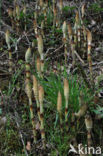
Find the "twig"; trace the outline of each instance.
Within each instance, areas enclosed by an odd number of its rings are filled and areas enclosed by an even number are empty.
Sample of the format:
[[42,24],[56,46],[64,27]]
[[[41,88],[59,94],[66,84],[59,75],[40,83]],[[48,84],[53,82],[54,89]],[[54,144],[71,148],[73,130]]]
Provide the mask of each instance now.
[[74,52],[80,61],[84,64],[86,64],[84,62],[76,51],[74,51]]

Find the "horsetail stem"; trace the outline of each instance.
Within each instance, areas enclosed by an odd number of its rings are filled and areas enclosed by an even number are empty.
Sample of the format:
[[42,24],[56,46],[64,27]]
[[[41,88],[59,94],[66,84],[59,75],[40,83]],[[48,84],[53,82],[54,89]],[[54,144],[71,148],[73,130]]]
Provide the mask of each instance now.
[[36,125],[35,127],[34,115],[33,111],[32,98],[32,90],[30,80],[30,75],[31,77],[30,70],[30,64],[31,50],[29,47],[26,52],[25,57],[26,65],[25,66],[26,70],[26,74],[25,87],[26,93],[29,100],[29,105],[30,113],[31,123],[32,121],[33,132],[34,142],[36,143],[37,140],[36,135],[36,127],[35,129]]
[[43,37],[44,38],[45,38],[44,31],[44,20],[42,20],[41,25],[41,33]]
[[72,57],[73,61],[72,59],[72,65],[74,68],[75,62],[75,42],[73,41],[72,40],[71,45]]
[[8,16],[10,17],[12,25],[13,30],[14,29],[14,25],[13,16],[13,11],[10,7],[8,10]]
[[70,41],[71,42],[72,41],[73,33],[72,28],[70,22],[68,25],[68,33]]
[[37,23],[36,18],[33,22],[34,32],[37,38],[38,31],[37,27]]
[[26,7],[25,4],[23,8],[24,18],[24,26],[25,32],[27,28],[26,21]]
[[8,47],[8,51],[9,55],[8,58],[9,56],[9,72],[12,72],[12,68],[13,64],[12,59],[12,55],[10,43],[10,33],[7,29],[5,36],[6,43]]
[[8,50],[10,50],[11,46],[10,48],[10,32],[7,30],[5,34],[5,38],[7,46],[8,46]]
[[53,11],[54,16],[53,21],[53,26],[54,28],[56,24],[57,14],[57,9],[55,5]]
[[68,107],[69,93],[69,86],[68,81],[65,77],[64,82],[64,90],[65,104],[65,117],[66,127],[67,132],[68,130]]
[[41,62],[39,57],[37,57],[36,65],[38,76],[41,77]]
[[44,90],[42,86],[39,86],[39,96],[40,110],[40,114],[41,128],[41,136],[43,140],[43,146],[45,149],[45,138],[46,140],[45,135],[44,122],[44,110],[43,106],[44,94]]
[[44,14],[45,25],[47,25],[47,8],[45,8],[43,12]]
[[33,90],[36,101],[37,107],[37,111],[39,120],[40,122],[40,106],[39,101],[38,88],[38,82],[35,76],[33,74]]
[[63,33],[63,36],[64,48],[65,62],[65,66],[67,63],[67,26],[66,21],[64,21],[62,29]]
[[89,65],[90,77],[92,83],[93,81],[93,77],[92,68],[92,64],[91,53],[91,49],[92,35],[91,33],[88,29],[87,31],[87,35],[88,49],[88,53],[87,57],[88,55],[88,61]]

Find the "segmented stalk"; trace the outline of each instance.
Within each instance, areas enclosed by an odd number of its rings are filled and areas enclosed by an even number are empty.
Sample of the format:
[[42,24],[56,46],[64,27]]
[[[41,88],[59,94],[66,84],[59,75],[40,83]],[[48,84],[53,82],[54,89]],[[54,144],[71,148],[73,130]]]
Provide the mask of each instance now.
[[72,57],[72,65],[74,68],[75,62],[75,42],[73,41],[72,40],[71,45]]
[[66,21],[64,21],[62,29],[63,33],[63,38],[64,48],[65,62],[65,66],[67,63],[67,26]]
[[45,38],[44,31],[44,20],[42,20],[41,25],[41,33],[43,37],[44,38]]
[[10,43],[10,33],[7,29],[5,36],[6,43],[8,47],[8,51],[9,55],[8,58],[9,56],[9,72],[12,72],[12,68],[13,64],[12,59],[12,55]]
[[45,149],[45,139],[46,141],[45,135],[44,122],[44,110],[43,106],[44,94],[44,90],[42,86],[39,86],[39,96],[40,110],[40,114],[41,128],[41,137],[43,141],[43,146]]
[[77,44],[77,40],[78,30],[79,18],[79,14],[80,13],[76,12],[75,20],[74,31],[74,42],[76,46]]
[[41,62],[39,57],[37,57],[36,65],[38,76],[41,77]]
[[12,26],[13,30],[14,29],[14,25],[13,16],[13,11],[10,7],[8,10],[8,14],[11,20]]
[[36,127],[35,129],[36,125],[35,127],[34,115],[33,111],[32,98],[32,89],[30,81],[30,75],[31,77],[30,70],[30,64],[31,50],[29,47],[28,50],[26,52],[25,56],[26,66],[25,64],[26,72],[26,76],[25,85],[25,89],[27,96],[29,100],[30,117],[31,119],[33,130],[34,142],[36,143],[37,140],[36,135]]
[[26,19],[26,8],[25,4],[23,9],[24,17],[24,26],[25,32],[27,30]]
[[69,86],[68,81],[65,77],[64,82],[64,90],[65,104],[65,117],[66,129],[68,132],[68,107],[69,93]]
[[37,38],[38,31],[37,27],[37,23],[35,19],[33,22],[34,32]]
[[55,27],[57,18],[57,9],[55,5],[53,11],[54,16],[53,21],[53,27]]
[[93,81],[93,76],[92,69],[92,65],[91,52],[91,48],[92,36],[91,32],[88,30],[87,29],[87,34],[88,48],[88,61],[89,65],[90,77],[92,83]]

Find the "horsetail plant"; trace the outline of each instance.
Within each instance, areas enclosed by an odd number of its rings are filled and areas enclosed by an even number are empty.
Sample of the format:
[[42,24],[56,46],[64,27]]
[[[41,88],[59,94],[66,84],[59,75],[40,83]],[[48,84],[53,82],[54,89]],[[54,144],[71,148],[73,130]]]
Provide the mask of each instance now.
[[65,77],[64,82],[64,90],[65,104],[65,117],[66,129],[68,132],[68,107],[69,93],[69,86],[68,81]]
[[62,96],[59,90],[57,100],[57,110],[59,115],[60,123],[61,132],[63,133],[63,129],[62,120]]
[[32,121],[33,132],[34,142],[36,143],[37,140],[36,135],[36,128],[34,118],[33,108],[32,101],[32,89],[30,81],[31,74],[30,73],[30,64],[31,50],[29,47],[26,52],[25,56],[26,66],[25,64],[26,72],[26,76],[25,85],[25,89],[27,96],[29,100],[29,105],[30,113],[31,123]]
[[39,96],[40,110],[40,115],[41,129],[41,137],[43,142],[43,146],[45,149],[45,139],[46,141],[45,135],[44,122],[44,107],[43,109],[44,105],[43,107],[44,95],[44,90],[42,86],[39,86]]

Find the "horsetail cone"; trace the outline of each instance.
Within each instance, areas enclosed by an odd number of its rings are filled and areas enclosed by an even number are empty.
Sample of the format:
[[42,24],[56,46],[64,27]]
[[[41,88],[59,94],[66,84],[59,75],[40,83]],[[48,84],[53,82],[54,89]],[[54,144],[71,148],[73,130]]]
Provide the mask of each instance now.
[[62,96],[59,90],[57,100],[57,110],[59,114],[61,114],[62,106]]
[[83,4],[81,9],[82,17],[83,19],[85,12],[85,4]]
[[38,44],[38,51],[40,55],[42,61],[44,59],[43,54],[43,48],[44,50],[43,44],[43,40],[41,35],[40,34],[37,38]]
[[65,20],[62,27],[63,35],[63,37],[66,37],[67,25]]
[[38,57],[36,62],[36,66],[37,70],[39,76],[41,76],[41,62],[39,57]]
[[76,14],[75,19],[76,24],[79,25],[79,14],[77,10]]
[[24,6],[23,11],[24,15],[26,15],[26,6]]
[[32,94],[32,90],[30,82],[31,81],[27,78],[26,77],[25,84],[25,90],[29,100],[30,98],[31,100]]
[[39,3],[40,7],[43,7],[44,3],[43,0],[39,0]]
[[68,31],[69,39],[72,40],[73,33],[72,30],[71,24],[69,22],[68,27]]
[[33,74],[33,90],[34,94],[38,99],[38,82],[35,76]]
[[10,50],[10,32],[7,30],[5,34],[5,38],[6,42],[7,45],[9,50]]
[[17,18],[19,21],[20,17],[20,9],[18,5],[16,5],[16,12]]
[[8,14],[11,19],[13,16],[13,11],[10,7],[8,10]]
[[40,108],[39,99],[38,86],[38,82],[35,76],[33,74],[33,90],[36,101],[37,105],[37,109],[38,115],[39,121],[40,119]]
[[65,120],[67,117],[68,110],[68,106],[69,92],[69,86],[68,81],[65,77],[64,82],[64,90],[65,104]]
[[29,47],[26,52],[25,56],[25,60],[27,64],[28,63],[30,62],[31,54],[31,48]]

